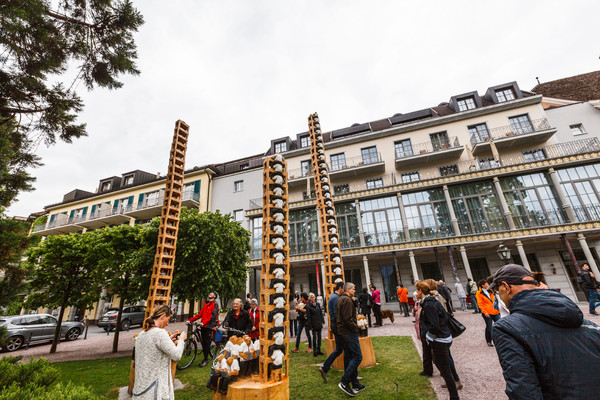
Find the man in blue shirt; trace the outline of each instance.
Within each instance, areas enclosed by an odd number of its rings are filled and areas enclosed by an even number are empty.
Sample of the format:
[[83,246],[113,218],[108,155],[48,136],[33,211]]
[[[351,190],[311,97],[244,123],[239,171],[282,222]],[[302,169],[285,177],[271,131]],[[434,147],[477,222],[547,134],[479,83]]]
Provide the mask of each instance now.
[[336,323],[336,307],[338,299],[344,291],[344,282],[337,282],[334,293],[329,298],[327,307],[328,311],[331,330],[334,335],[336,346],[335,350],[329,355],[327,359],[319,370],[324,381],[327,382],[327,374],[336,358],[343,353],[343,348],[342,337],[338,335]]

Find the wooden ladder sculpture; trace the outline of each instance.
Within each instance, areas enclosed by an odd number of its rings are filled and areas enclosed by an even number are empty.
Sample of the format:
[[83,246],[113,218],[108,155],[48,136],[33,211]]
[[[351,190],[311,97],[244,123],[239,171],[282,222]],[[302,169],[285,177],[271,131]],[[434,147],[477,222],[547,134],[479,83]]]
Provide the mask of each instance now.
[[[344,272],[340,244],[337,221],[333,199],[332,183],[329,177],[328,169],[326,161],[325,148],[318,115],[315,113],[308,116],[309,135],[311,144],[311,161],[313,169],[316,199],[319,216],[319,222],[321,229],[324,267],[325,299],[326,305],[338,282],[344,282]],[[375,365],[375,358],[370,337],[366,336],[359,339],[363,356],[363,360],[359,367],[363,367]],[[335,348],[335,339],[331,327],[331,321],[329,321],[328,336],[325,340],[326,352],[328,356]],[[334,363],[332,367],[343,370],[343,357],[339,356]]]
[[[156,306],[169,303],[175,260],[176,245],[178,233],[182,198],[185,158],[189,133],[189,126],[181,120],[176,120],[169,162],[164,199],[160,221],[158,238],[146,308],[145,318],[148,318]],[[132,394],[135,376],[135,348],[132,357],[128,393]],[[176,362],[171,362],[171,372],[174,380],[176,368]]]
[[213,392],[213,400],[285,400],[289,399],[289,314],[290,276],[288,220],[289,214],[288,179],[287,164],[280,154],[266,158],[264,162],[263,181],[263,214],[262,259],[260,286],[260,315],[259,336],[260,349],[259,354],[259,375],[246,379],[241,379],[229,385],[226,396]]

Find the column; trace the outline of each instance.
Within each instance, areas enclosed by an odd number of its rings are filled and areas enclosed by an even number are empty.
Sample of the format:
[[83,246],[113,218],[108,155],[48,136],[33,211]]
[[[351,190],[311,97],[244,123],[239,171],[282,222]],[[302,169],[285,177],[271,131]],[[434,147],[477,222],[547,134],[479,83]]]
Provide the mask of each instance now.
[[355,200],[355,206],[356,210],[359,232],[360,246],[365,248],[366,244],[364,236],[364,232],[362,222],[359,200]]
[[524,267],[531,271],[531,267],[530,266],[525,252],[523,246],[522,242],[519,240],[516,241],[516,246],[520,257]]
[[460,282],[457,272],[456,266],[454,260],[452,253],[451,247],[449,246],[447,246],[447,250],[449,258],[450,263],[454,277],[456,282]]
[[392,252],[394,265],[396,276],[397,274],[397,282],[398,284],[402,283],[401,277],[400,275],[398,263],[396,253],[395,251]]
[[465,247],[464,246],[460,246],[459,250],[460,250],[461,257],[464,265],[466,274],[467,274],[467,277],[473,279],[473,276],[471,271],[469,262]]
[[324,301],[328,301],[328,298],[325,286],[326,286],[326,281],[325,283],[326,275],[325,269],[323,261],[318,262],[320,265],[321,277],[320,281],[322,293],[324,300]]
[[588,265],[589,265],[596,278],[596,280],[598,280],[600,276],[600,272],[587,243],[583,234],[579,233],[577,238],[584,253],[586,257]]
[[409,251],[409,257],[414,281],[416,281],[420,280],[417,269],[416,263],[415,256],[413,251]]
[[405,237],[405,241],[410,241],[410,231],[408,225],[404,207],[401,193],[398,193],[397,195],[399,207],[400,210],[402,223]]
[[493,181],[501,207],[503,211],[505,218],[507,221],[508,225],[511,230],[515,230],[516,228],[512,215],[505,198],[498,178],[494,176]]
[[367,256],[363,256],[363,261],[364,269],[366,284],[367,286],[371,284],[368,261]]
[[452,204],[447,185],[444,185],[443,188],[444,196],[448,207],[455,236],[459,236],[460,235],[460,231],[458,223]]
[[548,172],[551,179],[553,185],[556,191],[563,206],[563,208],[567,216],[568,222],[572,223],[577,222],[572,206],[568,200],[561,185],[558,177],[556,172],[553,168],[549,168]]
[[249,293],[250,291],[250,276],[253,271],[251,270],[252,271],[247,271],[246,276],[246,285],[245,294]]
[[575,269],[577,274],[580,274],[582,271],[575,256],[573,251],[566,234],[561,234],[561,238],[568,252]]

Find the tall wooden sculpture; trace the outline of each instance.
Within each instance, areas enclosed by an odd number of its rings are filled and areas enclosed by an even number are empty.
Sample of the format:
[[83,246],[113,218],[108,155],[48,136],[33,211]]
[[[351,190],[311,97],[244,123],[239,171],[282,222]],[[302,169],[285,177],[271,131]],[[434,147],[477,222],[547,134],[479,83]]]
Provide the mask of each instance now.
[[[318,114],[314,113],[309,116],[308,121],[311,144],[311,161],[313,168],[316,199],[322,236],[325,290],[325,300],[327,304],[330,297],[333,293],[338,282],[344,282],[344,275],[337,221],[333,199],[332,183],[330,179],[326,161],[325,150]],[[363,355],[363,360],[360,367],[375,365],[375,358],[370,337],[360,337],[361,348]],[[326,352],[328,356],[335,348],[335,339],[331,327],[331,321],[329,321],[328,336],[325,340]],[[334,368],[343,369],[343,359],[340,355],[333,364]]]
[[150,286],[146,307],[146,319],[150,314],[156,305],[168,304],[169,300],[174,270],[176,246],[182,198],[185,160],[189,130],[189,126],[179,119],[175,126],[166,181],[166,185],[159,229],[159,233]]

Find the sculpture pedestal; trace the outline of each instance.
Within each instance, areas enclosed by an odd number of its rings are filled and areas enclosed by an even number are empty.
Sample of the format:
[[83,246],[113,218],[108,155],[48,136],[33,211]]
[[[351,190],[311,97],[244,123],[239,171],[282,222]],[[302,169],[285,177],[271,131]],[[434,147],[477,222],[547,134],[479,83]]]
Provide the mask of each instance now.
[[264,383],[259,381],[256,381],[252,378],[242,378],[229,385],[227,394],[221,394],[217,392],[213,392],[212,400],[282,400],[289,399],[289,379],[286,378],[281,381]]
[[[359,340],[363,359],[359,367],[360,368],[374,366],[376,362],[372,344],[371,337],[367,336],[368,337],[359,337]],[[335,349],[335,340],[327,338],[324,339],[325,343],[326,353],[328,357]],[[343,357],[343,353],[333,362],[332,368],[343,370],[344,368]]]

